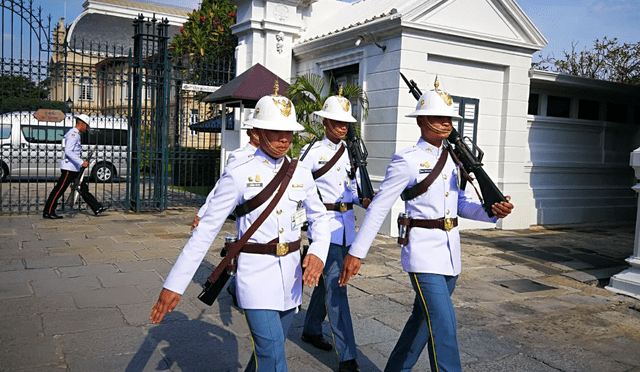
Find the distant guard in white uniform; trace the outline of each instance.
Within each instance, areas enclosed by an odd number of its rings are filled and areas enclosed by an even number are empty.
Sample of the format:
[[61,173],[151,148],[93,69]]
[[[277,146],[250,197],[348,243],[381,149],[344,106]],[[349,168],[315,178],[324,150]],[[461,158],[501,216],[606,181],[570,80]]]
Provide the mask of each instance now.
[[[254,352],[245,371],[287,371],[285,352],[285,339],[296,309],[302,302],[302,283],[309,286],[317,285],[326,259],[330,241],[329,216],[319,196],[310,170],[302,164],[297,164],[283,196],[244,246],[238,256],[236,278],[238,303],[243,310],[252,336]],[[266,202],[245,214],[237,210],[237,206],[244,206],[264,189],[283,167],[290,167],[298,161],[291,161],[285,155],[290,146],[294,132],[304,128],[295,121],[295,110],[290,100],[278,95],[262,97],[257,103],[253,118],[247,122],[257,130],[260,137],[260,147],[252,158],[237,162],[226,168],[216,187],[206,212],[181,253],[166,280],[162,291],[150,317],[154,324],[160,322],[166,313],[174,309],[227,217],[234,210],[241,215],[237,218],[238,236],[242,238],[270,203]],[[300,228],[307,219],[321,231],[310,246],[301,268],[300,241]]]
[[[461,365],[457,340],[454,309],[450,298],[461,270],[460,241],[458,227],[458,216],[483,221],[494,222],[509,215],[514,205],[508,202],[495,203],[492,207],[493,218],[488,217],[481,204],[469,199],[458,186],[458,166],[449,154],[450,150],[446,141],[452,129],[452,118],[462,118],[454,112],[451,96],[439,89],[436,77],[435,89],[427,92],[421,96],[415,111],[407,116],[416,118],[422,134],[416,145],[396,153],[386,171],[386,176],[366,213],[355,240],[344,262],[339,284],[344,285],[360,270],[360,262],[366,255],[380,227],[393,204],[401,194],[405,203],[406,215],[403,222],[412,227],[409,231],[408,240],[402,242],[401,260],[404,270],[408,272],[416,295],[412,313],[387,363],[385,371],[411,371],[425,346],[427,346],[432,371],[461,372]],[[407,191],[419,183],[428,187],[417,195]]]
[[[360,371],[356,361],[357,352],[349,306],[346,287],[340,287],[338,281],[343,261],[355,237],[355,219],[353,209],[354,204],[359,204],[355,176],[351,174],[352,168],[346,143],[342,139],[346,136],[350,123],[356,122],[351,113],[350,101],[340,95],[327,97],[322,110],[313,113],[323,118],[325,137],[307,152],[308,145],[302,149],[301,156],[306,153],[303,162],[311,170],[321,197],[331,217],[331,242],[327,259],[319,286],[314,289],[305,318],[302,336],[302,340],[322,350],[332,350],[332,345],[322,336],[322,325],[324,318],[328,316],[332,337],[339,360],[339,372],[356,372]],[[307,236],[312,242],[316,235],[324,233],[317,230],[316,226],[310,224]],[[366,205],[371,200],[365,200]]]
[[[76,125],[65,134],[63,143],[64,147],[64,156],[60,165],[61,175],[51,192],[48,198],[43,211],[43,218],[52,219],[59,219],[64,217],[57,214],[56,211],[59,198],[63,195],[68,187],[79,175],[81,169],[89,166],[89,162],[81,158],[82,147],[81,146],[81,133],[86,132],[89,128],[90,117],[85,114],[78,114],[73,116],[76,120]],[[80,187],[79,193],[83,199],[92,210],[96,216],[106,211],[108,207],[103,206],[89,191],[87,183],[83,182]]]

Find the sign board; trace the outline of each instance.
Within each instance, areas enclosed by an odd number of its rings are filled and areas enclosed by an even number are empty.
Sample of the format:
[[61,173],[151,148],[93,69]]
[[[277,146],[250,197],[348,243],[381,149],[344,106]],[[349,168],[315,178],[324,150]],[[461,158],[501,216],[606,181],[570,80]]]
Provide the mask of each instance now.
[[39,121],[54,122],[59,122],[63,121],[66,115],[60,110],[54,109],[38,109],[33,115],[35,119]]
[[182,86],[182,90],[196,91],[203,92],[214,92],[220,88],[216,86],[197,85],[195,84],[187,84],[183,83]]

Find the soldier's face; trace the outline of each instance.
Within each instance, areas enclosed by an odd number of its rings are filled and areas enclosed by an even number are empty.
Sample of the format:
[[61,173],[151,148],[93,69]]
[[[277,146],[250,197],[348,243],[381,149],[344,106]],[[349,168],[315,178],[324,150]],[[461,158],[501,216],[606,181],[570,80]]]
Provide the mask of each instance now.
[[293,136],[293,131],[280,131],[257,129],[259,131],[260,141],[260,148],[268,155],[275,159],[283,157],[288,150],[291,144]]
[[329,140],[335,143],[344,138],[348,131],[348,123],[331,119],[324,118],[323,120],[326,130],[326,134]]
[[422,138],[429,143],[439,146],[442,140],[448,138],[448,137],[452,130],[452,121],[450,117],[442,116],[419,116],[417,119],[418,126],[420,126]]
[[76,119],[76,126],[80,132],[86,132],[88,127],[86,123],[78,119]]

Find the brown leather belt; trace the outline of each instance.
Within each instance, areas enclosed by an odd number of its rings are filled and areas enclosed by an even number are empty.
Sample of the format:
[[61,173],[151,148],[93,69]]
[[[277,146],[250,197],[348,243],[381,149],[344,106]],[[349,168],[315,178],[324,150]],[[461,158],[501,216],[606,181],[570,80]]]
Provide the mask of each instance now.
[[271,243],[246,243],[242,248],[241,252],[245,253],[264,254],[272,255],[281,256],[287,255],[289,253],[294,252],[300,249],[301,244],[301,240],[299,238],[297,241],[285,243],[269,242]]
[[342,203],[324,204],[324,205],[328,211],[339,211],[342,213],[346,212],[348,210],[352,210],[353,208],[353,204],[354,203],[351,202],[347,203]]
[[428,228],[435,229],[440,229],[448,231],[458,226],[458,218],[456,217],[452,219],[448,218],[430,219],[411,219],[409,226],[412,227]]

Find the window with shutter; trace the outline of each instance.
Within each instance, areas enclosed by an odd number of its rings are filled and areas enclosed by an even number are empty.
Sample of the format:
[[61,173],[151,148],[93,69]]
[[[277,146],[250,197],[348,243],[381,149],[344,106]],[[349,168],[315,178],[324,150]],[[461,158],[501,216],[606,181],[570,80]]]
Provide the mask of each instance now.
[[467,137],[472,140],[474,144],[467,143],[474,152],[477,139],[478,111],[479,113],[479,99],[452,96],[453,102],[455,109],[462,118],[463,119],[453,119],[452,123],[462,138]]

